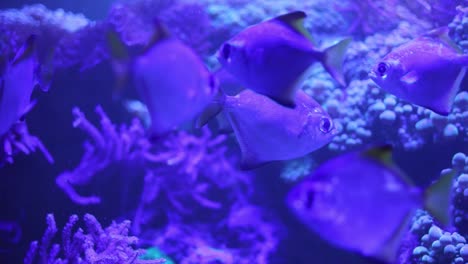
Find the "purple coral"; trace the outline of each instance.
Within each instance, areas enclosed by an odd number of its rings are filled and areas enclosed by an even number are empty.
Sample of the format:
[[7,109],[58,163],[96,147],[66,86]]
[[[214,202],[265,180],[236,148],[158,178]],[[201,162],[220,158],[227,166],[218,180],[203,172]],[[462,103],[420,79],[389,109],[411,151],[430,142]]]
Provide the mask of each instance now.
[[62,245],[56,244],[51,244],[58,230],[53,214],[47,214],[47,228],[40,242],[36,240],[32,242],[24,260],[25,264],[39,263],[43,264],[60,263],[107,263],[111,264],[130,263],[141,264],[164,263],[165,259],[145,260],[137,258],[144,254],[144,250],[136,249],[134,247],[138,241],[138,237],[129,236],[130,221],[124,221],[120,223],[113,222],[111,225],[104,229],[93,215],[88,214],[84,215],[85,229],[78,228],[76,232],[72,231],[79,219],[77,215],[72,215],[63,229],[62,234]]
[[38,150],[41,152],[49,163],[53,163],[54,159],[47,149],[38,137],[31,135],[28,129],[26,122],[22,121],[17,121],[12,127],[6,134],[0,137],[0,165],[4,163],[13,163],[14,159],[13,158],[16,154],[21,153],[28,155],[37,151]]
[[452,263],[466,263],[468,260],[468,246],[467,241],[468,227],[468,159],[465,154],[460,152],[455,154],[452,159],[452,168],[443,170],[444,173],[448,171],[453,171],[457,174],[453,189],[453,215],[455,230],[442,230],[434,221],[432,217],[423,211],[418,212],[414,218],[411,228],[412,239],[414,243],[414,247],[405,249],[407,253],[411,252],[411,254],[406,254],[401,263],[412,263],[416,264],[429,263],[451,264]]
[[151,145],[147,138],[145,138],[145,132],[141,122],[134,118],[130,126],[122,125],[117,129],[100,106],[96,106],[96,113],[100,116],[101,131],[88,121],[88,120],[79,108],[74,108],[73,112],[75,119],[73,126],[81,129],[91,137],[93,143],[87,141],[84,144],[85,152],[78,166],[73,171],[65,171],[56,178],[56,183],[75,203],[84,205],[100,203],[100,197],[96,196],[84,197],[77,193],[73,186],[80,186],[87,185],[98,172],[106,168],[112,163],[124,160],[128,161],[141,160]]

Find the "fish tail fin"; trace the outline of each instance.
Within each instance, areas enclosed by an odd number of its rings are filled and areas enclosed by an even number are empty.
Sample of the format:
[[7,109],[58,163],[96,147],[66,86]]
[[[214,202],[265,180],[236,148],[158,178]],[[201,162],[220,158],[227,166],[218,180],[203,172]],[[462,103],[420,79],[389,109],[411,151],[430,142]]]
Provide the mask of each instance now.
[[112,95],[114,100],[121,98],[124,88],[129,80],[129,67],[130,59],[129,52],[126,46],[120,38],[116,31],[111,30],[107,32],[106,37],[112,60],[112,67],[116,77],[115,86],[114,90]]
[[217,93],[211,103],[207,106],[205,108],[197,119],[195,125],[196,128],[200,128],[207,124],[210,120],[216,116],[223,110],[225,101],[226,100],[226,96],[221,89],[218,89]]
[[456,172],[452,170],[447,171],[443,172],[438,180],[426,189],[424,197],[424,208],[442,224],[442,225],[447,226],[451,223],[450,206],[452,198],[451,192],[452,194],[453,183]]
[[345,53],[349,44],[353,40],[350,38],[346,38],[328,48],[324,50],[324,56],[322,64],[323,64],[325,68],[336,81],[342,86],[346,86],[346,83],[342,69],[342,65],[344,60]]

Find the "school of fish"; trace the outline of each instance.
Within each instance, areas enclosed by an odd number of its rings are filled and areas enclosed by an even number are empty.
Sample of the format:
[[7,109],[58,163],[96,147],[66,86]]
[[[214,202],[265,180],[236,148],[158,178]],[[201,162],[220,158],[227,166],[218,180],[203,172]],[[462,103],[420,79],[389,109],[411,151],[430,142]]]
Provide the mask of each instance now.
[[[145,49],[135,55],[130,55],[116,37],[109,37],[109,46],[119,68],[116,72],[117,80],[128,80],[138,92],[148,112],[148,134],[156,139],[183,127],[203,126],[216,116],[229,124],[239,144],[242,158],[241,166],[245,169],[253,169],[270,162],[302,157],[328,144],[337,133],[333,120],[317,101],[300,89],[302,77],[309,67],[316,62],[320,63],[339,85],[346,87],[346,81],[342,71],[343,58],[351,39],[346,37],[330,47],[318,48],[310,33],[303,26],[304,12],[296,11],[269,19],[245,29],[222,44],[216,54],[221,67],[216,71],[210,72],[195,52],[188,46],[169,33],[160,22],[156,21],[155,35]],[[342,154],[324,163],[290,191],[285,202],[296,217],[314,232],[333,245],[350,250],[390,263],[395,260],[403,229],[416,209],[425,208],[443,223],[449,223],[448,210],[452,175],[445,175],[425,191],[413,185],[406,174],[392,162],[390,149],[386,146]],[[384,90],[408,102],[424,107],[442,115],[450,113],[453,101],[468,66],[468,54],[462,54],[447,34],[448,28],[438,28],[395,49],[379,61],[369,72],[369,77]],[[35,36],[31,36],[1,73],[0,86],[0,137],[32,107],[31,94],[37,83],[38,67],[34,49]],[[129,102],[128,107],[134,108],[135,104]]]

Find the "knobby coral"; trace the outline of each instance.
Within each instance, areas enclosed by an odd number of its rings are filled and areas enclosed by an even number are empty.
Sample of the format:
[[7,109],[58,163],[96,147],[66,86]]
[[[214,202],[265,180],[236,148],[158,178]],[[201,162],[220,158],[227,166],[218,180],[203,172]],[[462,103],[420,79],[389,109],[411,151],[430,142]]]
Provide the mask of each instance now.
[[448,264],[457,263],[466,263],[468,260],[468,246],[467,242],[468,234],[468,158],[465,154],[460,152],[455,154],[452,159],[452,168],[444,169],[442,173],[453,171],[456,175],[453,190],[453,206],[452,210],[455,230],[445,230],[441,229],[431,216],[423,211],[418,212],[414,218],[406,244],[410,244],[414,247],[406,246],[400,262],[403,263],[413,263],[417,264],[430,263]]

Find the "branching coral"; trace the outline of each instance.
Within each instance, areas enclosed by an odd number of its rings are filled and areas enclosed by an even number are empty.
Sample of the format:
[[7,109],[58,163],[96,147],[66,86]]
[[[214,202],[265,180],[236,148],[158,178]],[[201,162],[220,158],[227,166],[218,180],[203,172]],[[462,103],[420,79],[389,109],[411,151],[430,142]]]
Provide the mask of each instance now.
[[138,237],[129,236],[130,221],[124,221],[120,223],[113,222],[111,225],[104,229],[93,215],[88,214],[84,215],[85,229],[78,228],[76,232],[72,232],[79,219],[77,215],[71,215],[62,232],[62,245],[58,244],[51,244],[58,230],[56,224],[54,216],[50,213],[47,217],[47,228],[40,242],[36,240],[32,242],[24,260],[25,264],[39,263],[43,264],[62,263],[80,263],[87,264],[95,263],[122,264],[120,263],[148,264],[165,263],[164,259],[146,260],[139,259],[138,257],[144,254],[144,250],[136,249],[134,247],[138,241]]
[[49,163],[53,163],[54,161],[53,157],[48,151],[39,138],[35,136],[30,134],[27,125],[25,121],[19,121],[13,125],[13,127],[6,134],[0,137],[0,165],[6,163],[13,163],[14,159],[13,158],[16,154],[21,153],[28,155],[37,151],[38,150],[42,153]]
[[148,238],[144,243],[151,245],[155,245],[162,249],[181,263],[245,263],[270,263],[272,253],[275,251],[279,243],[280,235],[277,224],[267,212],[260,208],[249,204],[245,202],[237,202],[226,215],[220,215],[217,224],[197,223],[188,224],[172,218],[166,227],[153,233],[147,234]]
[[85,152],[78,166],[72,171],[65,171],[56,178],[57,185],[64,190],[70,198],[76,203],[84,205],[89,204],[95,204],[100,202],[100,197],[96,196],[86,197],[82,196],[75,191],[74,186],[80,186],[87,185],[98,172],[108,167],[111,163],[124,160],[131,161],[141,159],[151,145],[147,138],[144,137],[145,133],[144,129],[138,119],[134,119],[130,126],[122,125],[118,129],[113,125],[108,117],[99,105],[95,111],[99,115],[101,122],[101,131],[88,121],[84,114],[78,108],[74,108],[73,112],[75,119],[73,126],[81,129],[91,137],[93,143],[87,142],[84,143]]
[[367,35],[380,30],[388,30],[397,25],[399,18],[396,8],[398,4],[398,0],[384,1],[374,1],[370,0],[362,1],[358,0],[356,1],[342,1],[335,3],[335,8],[342,12],[349,12],[353,14],[352,18],[352,22],[349,28],[349,33]]
[[[57,182],[75,202],[82,204],[92,204],[100,201],[98,197],[81,197],[73,190],[73,185],[86,185],[100,171],[114,162],[144,162],[145,174],[141,199],[136,209],[133,227],[134,232],[148,237],[149,229],[160,233],[158,242],[152,241],[149,245],[161,248],[170,255],[175,256],[183,263],[192,263],[196,260],[202,261],[222,258],[227,263],[247,263],[257,258],[263,262],[276,247],[278,240],[276,233],[277,227],[273,224],[262,210],[251,205],[248,200],[251,194],[251,175],[237,170],[234,161],[227,158],[226,135],[213,136],[207,127],[195,134],[182,131],[178,131],[158,140],[151,142],[146,139],[142,125],[136,119],[130,129],[122,125],[118,131],[99,106],[97,111],[101,119],[101,129],[94,127],[78,109],[74,109],[75,125],[85,131],[92,138],[93,144],[87,143],[85,153],[78,167],[73,171],[64,173],[57,178]],[[231,246],[226,238],[237,236],[238,244]],[[169,219],[169,225],[158,227],[158,219]],[[219,235],[210,235],[215,228]],[[204,217],[195,219],[193,215],[204,215]]]

